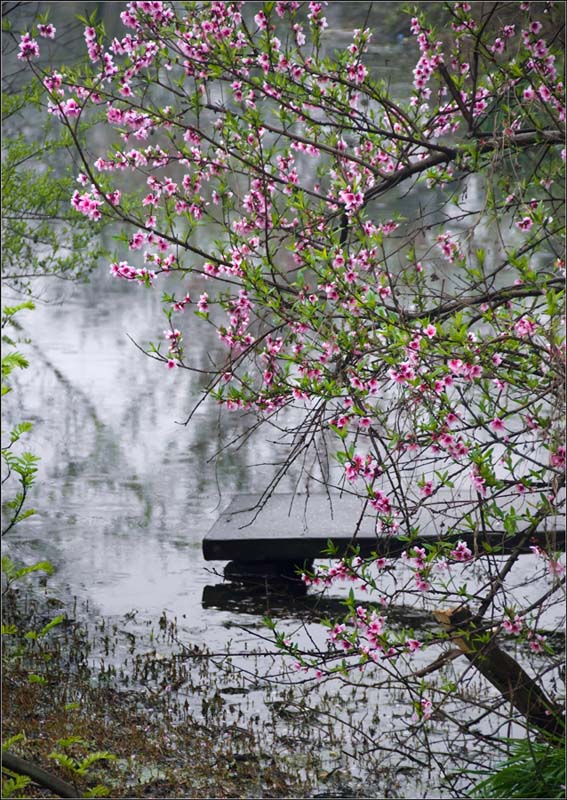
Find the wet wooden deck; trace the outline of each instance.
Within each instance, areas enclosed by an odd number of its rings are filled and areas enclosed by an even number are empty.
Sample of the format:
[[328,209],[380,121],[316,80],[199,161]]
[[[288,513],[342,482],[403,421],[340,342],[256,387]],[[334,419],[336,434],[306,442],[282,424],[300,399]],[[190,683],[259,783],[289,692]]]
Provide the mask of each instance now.
[[[333,495],[331,504],[326,495],[276,494],[271,496],[264,507],[259,509],[260,495],[245,494],[234,497],[203,540],[203,552],[205,560],[260,562],[286,561],[300,564],[304,561],[324,556],[330,539],[336,547],[340,556],[348,553],[355,545],[363,556],[375,552],[380,556],[397,557],[408,548],[407,531],[402,527],[393,535],[376,534],[376,514],[369,506],[360,523],[364,503],[352,495]],[[509,553],[520,543],[522,532],[507,536],[502,530],[493,529],[481,535],[480,524],[475,532],[463,520],[470,513],[473,519],[478,519],[477,501],[468,493],[447,490],[428,500],[428,507],[420,509],[412,520],[412,525],[419,525],[420,535],[412,540],[412,545],[424,546],[440,539],[451,542],[464,541],[474,553],[485,553],[485,544],[501,553]],[[529,552],[530,545],[537,544],[546,549],[565,550],[565,521],[563,517],[555,517],[545,521],[541,528],[522,548],[522,552]],[[513,505],[519,514],[524,501],[520,497],[511,499],[505,509]]]

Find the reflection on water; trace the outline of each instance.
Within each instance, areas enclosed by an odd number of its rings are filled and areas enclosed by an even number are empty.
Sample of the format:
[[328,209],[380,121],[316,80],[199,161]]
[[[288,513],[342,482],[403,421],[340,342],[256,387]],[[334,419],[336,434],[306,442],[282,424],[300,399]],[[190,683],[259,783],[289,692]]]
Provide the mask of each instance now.
[[[230,495],[247,487],[261,488],[263,477],[247,467],[259,460],[269,461],[267,446],[258,440],[243,446],[237,455],[226,454],[215,466],[210,461],[221,444],[222,422],[215,407],[203,405],[190,426],[181,425],[200,390],[194,377],[183,379],[142,355],[126,336],[144,342],[151,338],[159,315],[159,294],[136,287],[117,286],[103,273],[88,287],[77,287],[65,304],[40,306],[24,323],[32,342],[28,349],[32,367],[17,378],[13,415],[35,421],[33,445],[42,458],[34,501],[41,514],[15,530],[12,540],[25,548],[27,540],[43,541],[55,563],[60,566],[73,591],[95,594],[105,613],[122,613],[141,603],[148,612],[159,612],[173,588],[173,575],[180,574],[179,582],[193,583],[182,572],[201,564],[200,543],[221,505],[225,505]],[[214,350],[218,343],[200,337],[201,354]],[[137,579],[150,584],[131,595]]]

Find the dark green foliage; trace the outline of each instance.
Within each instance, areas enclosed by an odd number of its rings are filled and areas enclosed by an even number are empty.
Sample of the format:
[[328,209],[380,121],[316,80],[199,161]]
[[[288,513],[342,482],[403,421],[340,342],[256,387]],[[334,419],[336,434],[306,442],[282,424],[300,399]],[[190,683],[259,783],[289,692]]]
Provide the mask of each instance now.
[[520,740],[511,742],[510,757],[491,774],[476,786],[470,796],[477,798],[563,798],[565,794],[565,747],[563,743],[537,742],[526,740]]

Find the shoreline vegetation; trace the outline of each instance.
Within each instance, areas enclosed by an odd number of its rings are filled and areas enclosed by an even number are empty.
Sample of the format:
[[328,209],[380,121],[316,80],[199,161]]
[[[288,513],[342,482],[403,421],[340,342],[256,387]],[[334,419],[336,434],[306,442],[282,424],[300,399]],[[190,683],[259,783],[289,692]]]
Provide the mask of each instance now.
[[[249,691],[250,677],[227,661],[221,665],[202,648],[179,645],[175,623],[162,616],[154,629],[149,627],[146,635],[129,633],[127,621],[120,628],[93,617],[91,608],[75,604],[75,614],[66,614],[59,600],[29,587],[7,589],[4,595],[4,643],[2,689],[4,748],[14,755],[74,788],[77,796],[134,797],[366,797],[368,783],[349,775],[345,768],[332,769],[305,724],[300,702],[277,700],[264,704],[272,719],[248,714],[240,724],[234,721],[236,705]],[[18,786],[10,784],[10,773],[5,771],[4,796],[32,797],[53,796],[33,782]],[[400,779],[385,769],[375,777],[382,796],[396,797]],[[339,753],[343,744],[331,725],[325,725],[325,746]],[[41,636],[48,624],[47,608],[56,613],[59,623]],[[91,619],[88,629],[80,620]],[[176,693],[183,684],[183,695]]]
[[[135,612],[113,622],[98,616],[85,600],[68,607],[37,581],[6,588],[3,595],[4,640],[2,685],[3,751],[26,761],[17,770],[9,760],[4,763],[3,797],[50,797],[53,793],[40,785],[43,771],[60,797],[143,797],[350,798],[407,796],[408,783],[419,789],[426,777],[418,764],[387,765],[385,743],[361,762],[355,763],[356,739],[348,741],[336,715],[336,693],[331,690],[313,697],[308,684],[289,682],[289,674],[270,686],[261,659],[262,649],[249,648],[245,666],[228,651],[222,655],[208,652],[204,647],[183,641],[176,622],[164,614],[156,621],[137,621]],[[559,745],[550,752],[540,746],[536,758],[557,771]],[[519,752],[509,762],[529,774],[529,753]],[[511,770],[503,775],[494,771],[483,785],[497,787]],[[361,697],[353,692],[350,705],[360,707]],[[344,702],[343,721],[349,719],[348,702]],[[544,775],[554,786],[556,775]]]

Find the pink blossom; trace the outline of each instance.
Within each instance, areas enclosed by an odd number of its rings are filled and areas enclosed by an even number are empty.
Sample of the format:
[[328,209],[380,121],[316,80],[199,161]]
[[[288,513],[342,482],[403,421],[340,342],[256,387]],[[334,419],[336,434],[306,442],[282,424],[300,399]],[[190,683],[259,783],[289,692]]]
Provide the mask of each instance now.
[[481,377],[483,372],[482,367],[478,364],[466,364],[464,370],[464,376],[469,380],[473,380]]
[[452,373],[457,374],[457,375],[461,374],[464,366],[462,359],[450,359],[448,362],[448,366]]
[[424,720],[429,720],[431,716],[432,712],[432,702],[427,699],[422,699],[419,705],[419,709],[413,714],[412,719],[415,723],[421,718]]
[[534,640],[530,641],[529,646],[532,652],[536,653],[540,653],[544,651],[543,645],[544,637],[538,637],[542,641]]
[[265,15],[264,11],[260,11],[255,15],[254,20],[256,24],[260,30],[266,30],[268,26],[267,21],[266,15]]
[[198,303],[198,310],[202,313],[208,313],[209,309],[208,302],[208,294],[205,292],[201,294]]
[[418,640],[412,639],[407,639],[405,645],[409,652],[414,652],[421,648],[422,644]]
[[415,546],[409,551],[403,551],[401,555],[402,558],[408,560],[413,561],[416,567],[420,568],[425,566],[426,554],[426,549]]
[[513,619],[506,619],[503,623],[503,627],[506,631],[515,635],[519,634],[523,626],[523,618],[516,614]]
[[124,261],[111,264],[110,273],[116,277],[131,281],[148,281],[151,286],[155,277],[155,273],[145,268],[138,269],[129,265]]
[[94,192],[80,195],[78,191],[75,191],[72,196],[71,201],[71,205],[76,210],[94,221],[96,221],[100,219],[102,215],[99,209],[103,205],[103,201],[99,199],[99,195]]
[[423,331],[423,332],[427,337],[431,339],[435,336],[437,331],[435,326],[431,324],[429,324]]
[[342,635],[346,628],[346,624],[337,624],[329,631],[329,638],[333,641],[335,641]]
[[516,223],[517,226],[520,230],[528,232],[533,226],[533,222],[531,218],[526,215],[524,218]]
[[65,116],[70,117],[79,117],[81,113],[82,109],[76,101],[75,99],[71,98],[69,100],[62,102],[60,107],[61,111]]
[[414,576],[415,581],[417,590],[421,592],[426,592],[430,590],[431,586],[429,582],[417,571]]
[[522,317],[514,324],[514,329],[516,333],[519,337],[523,337],[531,335],[536,331],[536,325],[530,318],[526,317]]
[[56,32],[56,28],[51,24],[38,24],[37,28],[40,35],[45,38],[54,39]]
[[450,554],[453,559],[460,562],[467,562],[472,560],[472,551],[468,547],[464,541],[458,541],[456,548],[452,550]]
[[550,558],[548,562],[548,571],[551,576],[558,578],[562,577],[566,573],[566,568],[559,560],[555,560]]
[[543,635],[534,632],[536,631],[530,630],[527,635],[529,643],[530,650],[535,653],[542,653],[544,650],[544,644],[547,638]]
[[478,469],[475,465],[469,474],[472,483],[476,491],[484,497],[486,493],[485,479],[479,474]]
[[322,30],[326,29],[328,26],[326,19],[323,15],[322,17],[323,4],[320,2],[309,2],[309,9],[308,18],[313,26]]
[[551,454],[550,461],[551,466],[557,467],[561,467],[565,464],[566,450],[565,446],[559,446],[556,451]]
[[392,509],[391,502],[387,495],[380,490],[376,490],[374,497],[370,499],[370,505],[375,509],[381,513],[385,514],[389,514]]
[[437,241],[442,252],[449,263],[454,263],[456,258],[463,258],[458,244],[452,237],[451,233],[438,234]]
[[504,423],[501,419],[497,418],[494,418],[490,423],[490,425],[491,429],[495,432],[500,432],[505,431],[505,427]]
[[388,234],[394,231],[399,227],[398,223],[394,222],[393,220],[389,220],[389,221],[380,225],[378,229],[385,234]]
[[359,191],[354,192],[349,189],[340,191],[338,197],[344,203],[345,209],[347,212],[356,210],[362,206],[364,201],[364,194]]
[[24,33],[21,38],[19,45],[19,51],[17,57],[20,60],[27,60],[33,57],[36,58],[40,56],[40,52],[39,47],[35,39],[33,39],[29,33]]
[[137,232],[133,234],[133,235],[129,243],[129,250],[137,250],[142,247],[146,240],[146,234],[142,232]]
[[500,38],[496,38],[493,44],[490,48],[492,52],[496,54],[500,54],[504,51],[505,45],[504,41]]

